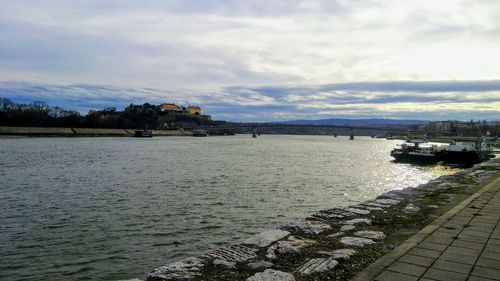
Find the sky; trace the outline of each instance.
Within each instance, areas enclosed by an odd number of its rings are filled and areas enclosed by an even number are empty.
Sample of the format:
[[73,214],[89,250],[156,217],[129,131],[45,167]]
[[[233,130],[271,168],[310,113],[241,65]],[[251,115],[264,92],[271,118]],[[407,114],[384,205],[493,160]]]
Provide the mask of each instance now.
[[378,0],[239,0],[113,0],[59,1],[17,0],[4,2],[0,6],[0,96],[24,103],[36,100],[84,112],[105,107],[123,108],[131,103],[156,103],[169,102],[198,105],[215,119],[237,121],[275,121],[299,119],[353,118],[386,118],[440,120],[449,119],[466,120],[475,119],[500,120],[500,0],[420,0],[416,1]]

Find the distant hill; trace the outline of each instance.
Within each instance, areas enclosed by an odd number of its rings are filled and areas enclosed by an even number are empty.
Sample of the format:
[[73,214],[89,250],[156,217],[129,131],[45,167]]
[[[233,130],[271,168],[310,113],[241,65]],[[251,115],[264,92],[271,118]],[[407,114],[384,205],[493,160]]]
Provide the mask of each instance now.
[[389,125],[394,126],[401,125],[405,126],[412,125],[417,125],[426,124],[430,121],[424,120],[409,120],[387,119],[323,119],[319,120],[294,120],[279,122],[275,122],[279,124],[300,125],[337,125],[368,126],[380,126]]

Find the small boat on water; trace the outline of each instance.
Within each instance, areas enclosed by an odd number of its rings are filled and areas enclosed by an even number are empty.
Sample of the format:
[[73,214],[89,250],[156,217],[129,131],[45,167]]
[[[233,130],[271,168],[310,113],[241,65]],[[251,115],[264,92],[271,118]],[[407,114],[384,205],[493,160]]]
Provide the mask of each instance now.
[[152,130],[149,130],[145,129],[143,130],[136,130],[134,133],[134,137],[146,138],[150,138],[153,137]]
[[390,153],[391,156],[395,158],[396,161],[401,162],[411,163],[426,164],[433,164],[441,161],[441,154],[444,149],[444,144],[437,144],[428,143],[424,140],[420,139],[412,139],[414,140],[409,140],[393,149]]
[[484,138],[455,138],[451,144],[444,150],[442,154],[442,158],[445,163],[468,165],[473,165],[490,159],[494,157],[490,143]]
[[208,135],[208,134],[206,130],[196,129],[194,130],[193,131],[193,136],[196,137],[207,137]]
[[409,163],[422,164],[431,164],[441,162],[448,165],[450,164],[454,165],[471,166],[475,164],[480,163],[494,157],[491,146],[485,138],[454,138],[451,144],[433,143],[420,139],[409,140],[393,149],[390,154],[396,161]]

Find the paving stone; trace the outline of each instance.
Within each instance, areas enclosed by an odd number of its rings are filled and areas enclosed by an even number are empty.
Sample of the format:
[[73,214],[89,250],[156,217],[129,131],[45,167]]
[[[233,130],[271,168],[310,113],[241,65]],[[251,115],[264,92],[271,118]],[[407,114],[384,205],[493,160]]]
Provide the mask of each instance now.
[[436,280],[447,281],[452,281],[450,280],[457,281],[464,281],[467,279],[467,275],[459,273],[448,271],[443,270],[435,268],[430,268],[424,275],[425,278],[428,278]]
[[439,230],[442,232],[445,232],[451,234],[455,236],[459,234],[459,233],[463,231],[463,228],[457,228],[447,227],[443,227]]
[[452,238],[456,236],[456,235],[453,234],[443,230],[444,229],[439,229],[429,236],[429,237],[446,238]]
[[484,245],[483,243],[479,243],[471,242],[460,240],[454,240],[451,245],[453,246],[465,248],[480,249],[481,249],[485,246]]
[[436,258],[442,253],[438,251],[436,251],[420,248],[415,248],[411,250],[410,250],[409,254],[413,255],[426,257],[431,258]]
[[445,227],[451,227],[457,229],[464,229],[462,228],[466,227],[467,223],[457,222],[450,221],[446,223],[442,226]]
[[231,262],[241,262],[256,258],[258,256],[256,255],[257,249],[256,249],[242,245],[230,245],[232,246],[222,247],[214,250],[210,252],[205,255],[206,257],[215,259],[219,259]]
[[385,271],[383,272],[374,279],[377,281],[414,281],[418,280],[418,277],[401,273],[389,271]]
[[487,251],[495,252],[499,253],[500,256],[500,245],[490,245],[487,247]]
[[448,247],[447,245],[439,244],[424,241],[420,243],[419,242],[418,247],[431,250],[439,251],[443,251]]
[[462,264],[439,259],[440,260],[436,260],[432,266],[433,267],[439,269],[455,272],[464,274],[468,274],[471,270],[473,266],[471,265]]
[[442,254],[439,258],[440,260],[444,260],[453,262],[466,264],[470,265],[474,265],[476,260],[477,260],[477,256],[461,255],[455,254],[457,253],[453,253],[451,254]]
[[491,232],[483,232],[473,231],[466,229],[459,235],[469,236],[473,236],[489,238]]
[[474,224],[480,224],[489,225],[489,226],[494,228],[497,222],[497,218],[486,218],[480,217],[478,218],[477,216],[469,223]]
[[489,240],[488,239],[487,237],[480,237],[478,236],[466,235],[461,234],[458,236],[458,240],[466,241],[471,242],[481,243],[485,243]]
[[426,257],[413,255],[409,254],[407,254],[400,258],[399,261],[417,265],[422,266],[429,266],[433,263],[435,259],[433,258]]
[[260,247],[266,247],[270,245],[280,239],[284,238],[290,234],[290,232],[276,229],[272,230],[270,230],[262,232],[249,239],[245,240],[244,244],[254,245]]
[[284,272],[270,269],[266,269],[264,272],[258,273],[257,273],[251,277],[247,278],[246,281],[295,281],[295,279],[293,275],[289,273]]
[[465,228],[469,231],[482,232],[486,232],[491,233],[491,229],[484,227],[475,226],[472,226]]
[[308,260],[305,264],[298,268],[297,270],[300,274],[307,275],[309,274],[322,272],[329,271],[333,269],[338,265],[338,261],[337,261],[331,257],[329,258],[316,258]]
[[500,233],[493,233],[490,237],[490,238],[495,239],[500,239]]
[[447,245],[451,244],[454,240],[455,239],[448,237],[450,238],[448,238],[430,237],[425,239],[426,242],[434,243],[438,244]]
[[471,281],[499,281],[497,280],[486,278],[481,277],[477,276],[468,276],[470,277],[466,280]]
[[500,255],[496,252],[491,252],[487,250],[487,247],[486,250],[485,250],[481,253],[480,257],[485,258],[486,258],[499,261],[500,263]]
[[471,221],[468,225],[475,227],[479,227],[488,229],[492,230],[494,229],[494,225],[491,224],[493,223],[486,223]]
[[388,270],[392,271],[406,274],[416,276],[420,276],[425,272],[427,268],[425,267],[420,266],[401,262],[396,262],[389,267]]
[[500,245],[500,239],[489,239],[487,245]]
[[456,255],[466,255],[471,256],[478,257],[481,252],[481,250],[477,249],[465,248],[449,246],[443,253],[443,255],[449,254],[451,255],[455,254]]
[[477,266],[475,266],[471,274],[471,275],[480,277],[493,279],[500,280],[500,270],[489,268]]
[[362,247],[366,245],[372,244],[376,243],[373,240],[365,238],[357,237],[353,237],[345,236],[347,237],[342,237],[340,241],[341,243],[346,245],[353,246]]
[[478,266],[490,268],[500,270],[500,262],[497,260],[489,259],[481,257],[480,257],[477,262],[476,265]]

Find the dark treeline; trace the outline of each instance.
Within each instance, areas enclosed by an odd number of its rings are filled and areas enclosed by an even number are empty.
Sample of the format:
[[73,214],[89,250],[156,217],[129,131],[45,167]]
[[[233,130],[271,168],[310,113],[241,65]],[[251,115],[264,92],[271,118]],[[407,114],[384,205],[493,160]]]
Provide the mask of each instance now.
[[[90,110],[85,116],[76,111],[68,110],[55,106],[50,106],[44,102],[40,101],[35,101],[28,104],[19,104],[5,98],[0,98],[0,126],[37,127],[65,127],[88,128],[143,128],[146,126],[149,128],[170,128],[174,129],[180,126],[193,127],[206,123],[201,119],[197,117],[185,116],[179,114],[166,119],[165,116],[172,113],[163,112],[159,106],[146,103],[142,105],[130,105],[123,111],[117,111],[116,108],[106,108],[102,110]],[[168,120],[168,124],[164,120]]]

